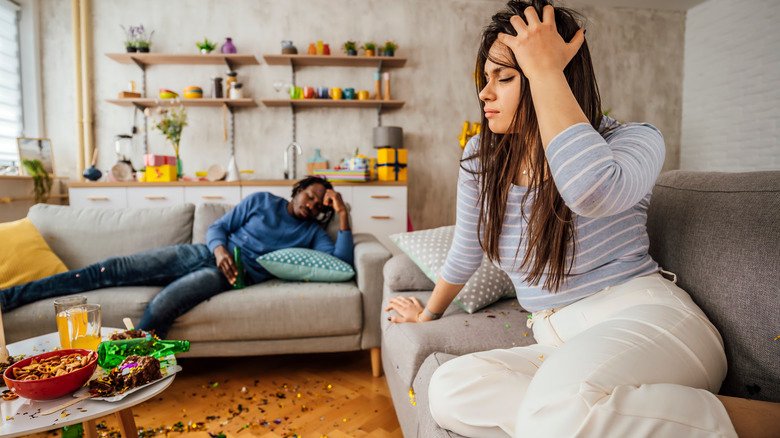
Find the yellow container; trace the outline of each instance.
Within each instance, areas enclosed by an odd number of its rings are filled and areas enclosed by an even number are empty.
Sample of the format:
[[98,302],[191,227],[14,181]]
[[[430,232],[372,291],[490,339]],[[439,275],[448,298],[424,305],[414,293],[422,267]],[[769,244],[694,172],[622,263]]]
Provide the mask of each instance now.
[[383,148],[377,150],[377,173],[379,181],[407,181],[407,149]]
[[163,165],[159,166],[147,166],[145,173],[145,182],[172,182],[177,181],[177,167],[174,165]]

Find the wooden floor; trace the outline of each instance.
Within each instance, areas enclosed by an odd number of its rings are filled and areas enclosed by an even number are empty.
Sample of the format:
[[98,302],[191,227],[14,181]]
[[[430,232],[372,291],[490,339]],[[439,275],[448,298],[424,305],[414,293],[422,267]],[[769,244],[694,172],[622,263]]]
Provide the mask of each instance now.
[[[168,389],[159,397],[133,408],[140,436],[216,437],[223,433],[225,437],[302,437],[306,438],[375,437],[402,437],[385,379],[372,377],[369,351],[364,352],[256,357],[249,358],[185,359],[179,360],[183,370]],[[98,421],[100,436],[118,436],[114,415]],[[44,438],[52,434],[38,434]]]

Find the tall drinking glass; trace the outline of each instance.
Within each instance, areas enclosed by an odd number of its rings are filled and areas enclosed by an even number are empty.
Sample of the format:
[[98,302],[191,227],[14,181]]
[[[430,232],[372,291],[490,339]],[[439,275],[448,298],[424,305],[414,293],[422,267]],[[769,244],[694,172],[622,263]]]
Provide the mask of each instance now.
[[101,342],[101,330],[102,326],[101,311],[100,305],[96,304],[86,304],[66,309],[67,320],[70,337],[70,342],[71,348],[78,348],[96,351],[99,343]]
[[65,311],[72,307],[87,304],[87,297],[82,295],[72,295],[58,298],[54,300],[55,315],[57,328],[60,340],[60,345],[62,349],[71,348],[70,340],[70,336],[68,328],[67,317]]

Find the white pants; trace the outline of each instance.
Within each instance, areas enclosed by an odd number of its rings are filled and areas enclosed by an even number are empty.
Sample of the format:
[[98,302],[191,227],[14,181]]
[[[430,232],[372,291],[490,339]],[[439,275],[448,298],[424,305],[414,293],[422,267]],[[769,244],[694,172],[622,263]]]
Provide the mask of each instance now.
[[429,389],[430,409],[434,419],[441,427],[469,437],[686,437],[737,436],[724,406],[715,396],[726,374],[727,368],[722,340],[716,329],[686,293],[673,282],[657,273],[632,279],[620,285],[606,288],[589,297],[565,307],[535,313],[531,320],[537,345],[467,354],[445,363],[433,374]]

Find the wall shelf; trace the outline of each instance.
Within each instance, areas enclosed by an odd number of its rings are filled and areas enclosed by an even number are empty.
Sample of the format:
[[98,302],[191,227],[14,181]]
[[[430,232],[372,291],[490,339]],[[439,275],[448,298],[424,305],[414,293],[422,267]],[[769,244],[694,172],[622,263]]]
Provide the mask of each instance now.
[[280,65],[297,67],[308,66],[326,66],[349,67],[373,67],[379,69],[397,68],[405,66],[406,58],[398,57],[374,56],[375,57],[359,56],[317,55],[271,55],[267,54],[262,56],[268,65]]
[[258,106],[255,100],[250,98],[235,99],[217,98],[185,99],[164,99],[142,98],[125,98],[123,99],[107,99],[106,101],[112,104],[122,106],[135,106],[143,108],[154,107],[168,105],[168,106],[181,104],[188,107],[220,107],[225,105],[229,108],[235,108],[256,107]]
[[259,65],[259,61],[254,55],[248,54],[176,54],[154,53],[134,53],[109,53],[105,55],[115,61],[124,64],[135,64],[143,69],[150,65],[170,64],[173,65],[218,65],[223,64],[228,66],[231,70],[238,66],[253,65]]
[[347,100],[317,99],[297,99],[293,100],[287,99],[265,99],[261,101],[266,107],[283,107],[306,108],[324,107],[327,108],[362,108],[385,109],[393,109],[402,107],[406,102],[398,100]]

